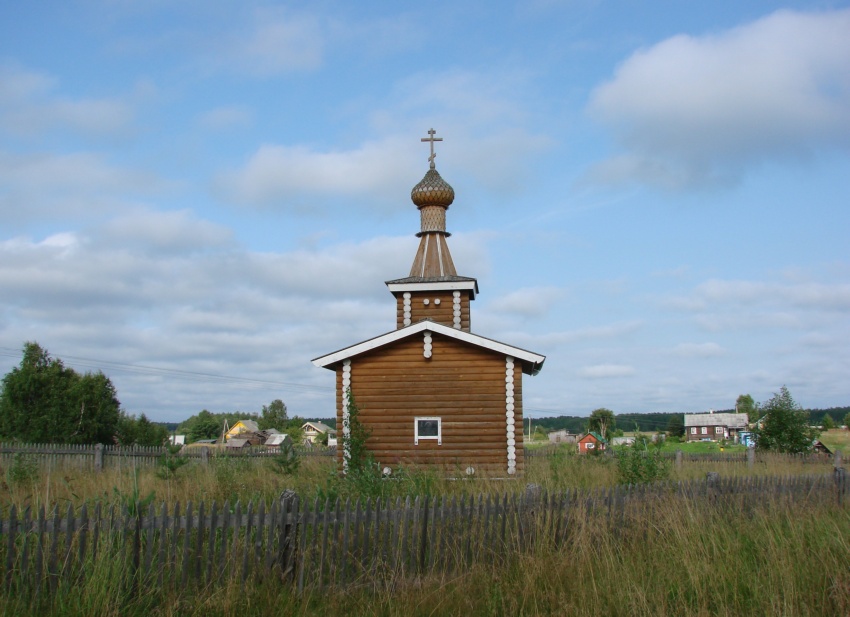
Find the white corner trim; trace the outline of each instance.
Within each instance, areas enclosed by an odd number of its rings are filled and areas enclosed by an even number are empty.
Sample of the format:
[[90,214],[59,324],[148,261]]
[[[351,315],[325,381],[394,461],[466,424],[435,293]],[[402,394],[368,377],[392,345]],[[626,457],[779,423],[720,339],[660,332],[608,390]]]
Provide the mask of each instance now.
[[513,476],[516,472],[516,432],[514,394],[514,358],[508,354],[505,359],[506,373],[506,387],[505,391],[506,403],[505,407],[506,411],[507,465],[507,473]]
[[349,399],[348,395],[351,389],[351,360],[348,359],[343,362],[342,373],[342,424],[343,446],[343,471],[347,472],[351,455],[349,441],[351,427],[350,426],[350,411],[348,403]]

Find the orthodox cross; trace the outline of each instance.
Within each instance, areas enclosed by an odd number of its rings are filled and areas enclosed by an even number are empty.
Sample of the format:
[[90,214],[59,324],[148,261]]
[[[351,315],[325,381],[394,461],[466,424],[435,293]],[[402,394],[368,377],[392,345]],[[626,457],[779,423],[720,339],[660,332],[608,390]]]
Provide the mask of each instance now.
[[443,141],[443,138],[438,138],[434,137],[436,131],[432,128],[428,130],[429,138],[421,138],[421,142],[430,142],[430,154],[429,161],[431,169],[435,168],[434,160],[436,155],[434,151],[434,142],[439,141]]

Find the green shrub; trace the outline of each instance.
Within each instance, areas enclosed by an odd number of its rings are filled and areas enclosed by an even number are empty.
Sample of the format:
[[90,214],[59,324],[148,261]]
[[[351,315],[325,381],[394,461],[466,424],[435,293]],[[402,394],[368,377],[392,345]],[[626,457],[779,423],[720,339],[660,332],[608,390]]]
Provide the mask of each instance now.
[[295,474],[298,470],[300,466],[300,459],[293,448],[290,440],[286,440],[280,445],[278,454],[271,458],[270,463],[270,467],[272,471],[278,474],[287,476]]
[[14,455],[13,461],[6,471],[6,478],[8,485],[16,487],[29,487],[39,481],[39,471],[37,459],[33,456],[19,452]]
[[618,479],[621,484],[646,484],[666,480],[669,476],[671,467],[669,461],[662,457],[659,445],[649,446],[644,436],[638,435],[633,445],[621,451],[617,457]]

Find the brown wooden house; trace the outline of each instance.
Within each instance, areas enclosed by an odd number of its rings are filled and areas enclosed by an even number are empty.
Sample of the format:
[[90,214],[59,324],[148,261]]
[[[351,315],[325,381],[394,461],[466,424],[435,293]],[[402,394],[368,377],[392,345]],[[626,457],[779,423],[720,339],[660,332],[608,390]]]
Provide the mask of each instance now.
[[[433,132],[429,130],[431,146],[430,169],[410,194],[421,215],[420,243],[408,277],[385,282],[396,300],[396,329],[313,360],[314,365],[335,371],[337,426],[341,427],[342,444],[348,432],[348,395],[350,391],[359,410],[359,419],[371,433],[366,445],[380,465],[390,470],[404,464],[444,466],[452,474],[514,475],[524,471],[523,446],[522,375],[539,373],[546,357],[472,333],[470,304],[479,290],[476,279],[457,275],[447,243],[446,211],[454,200],[454,190],[441,177],[434,167]],[[339,464],[344,468],[347,455],[344,446],[338,450]]]

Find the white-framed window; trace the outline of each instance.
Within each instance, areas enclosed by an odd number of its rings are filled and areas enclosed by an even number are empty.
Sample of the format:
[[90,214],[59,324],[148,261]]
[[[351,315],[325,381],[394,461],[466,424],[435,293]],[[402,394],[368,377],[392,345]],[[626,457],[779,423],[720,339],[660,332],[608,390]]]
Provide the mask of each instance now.
[[718,425],[715,429],[715,433],[718,434],[723,434],[724,430],[723,427],[719,426]]
[[695,427],[691,427],[691,434],[696,435],[697,433],[697,428]]
[[706,433],[707,435],[707,427],[701,427],[701,434],[705,435]]
[[586,449],[593,449],[595,448],[595,444],[592,442],[588,442],[586,445]]
[[439,446],[442,442],[441,425],[441,417],[416,417],[414,421],[415,445],[418,445],[420,440],[436,440]]

